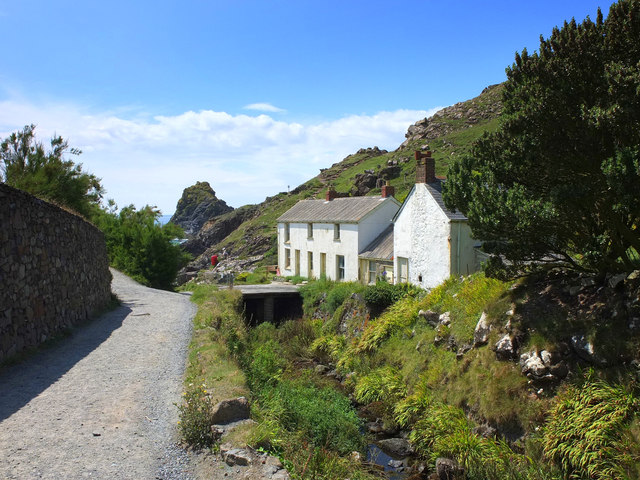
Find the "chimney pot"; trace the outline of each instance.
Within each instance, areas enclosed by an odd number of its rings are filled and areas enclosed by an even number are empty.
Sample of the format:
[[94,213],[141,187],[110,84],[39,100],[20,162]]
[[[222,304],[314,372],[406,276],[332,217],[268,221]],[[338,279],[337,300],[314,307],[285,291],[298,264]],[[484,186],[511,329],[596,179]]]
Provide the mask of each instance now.
[[395,188],[389,184],[388,180],[385,185],[382,186],[382,198],[386,198],[389,197],[394,196],[395,192]]
[[325,199],[327,200],[325,201],[330,201],[336,198],[337,198],[338,195],[336,191],[333,187],[329,187],[329,188],[326,193]]
[[436,181],[435,170],[435,159],[431,157],[431,151],[422,152],[418,151],[415,151],[416,167],[416,183],[433,183]]

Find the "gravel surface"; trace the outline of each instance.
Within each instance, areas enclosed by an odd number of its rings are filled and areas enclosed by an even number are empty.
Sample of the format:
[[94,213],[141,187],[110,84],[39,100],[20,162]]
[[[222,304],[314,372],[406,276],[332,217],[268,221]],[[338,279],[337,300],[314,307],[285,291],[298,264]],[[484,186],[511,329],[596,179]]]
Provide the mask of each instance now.
[[0,479],[74,479],[81,478],[190,480],[193,476],[188,456],[176,443],[177,410],[173,403],[180,401],[182,382],[195,307],[185,295],[146,288],[113,269],[112,290],[123,303],[120,307],[75,330],[71,336],[15,365],[0,371]]

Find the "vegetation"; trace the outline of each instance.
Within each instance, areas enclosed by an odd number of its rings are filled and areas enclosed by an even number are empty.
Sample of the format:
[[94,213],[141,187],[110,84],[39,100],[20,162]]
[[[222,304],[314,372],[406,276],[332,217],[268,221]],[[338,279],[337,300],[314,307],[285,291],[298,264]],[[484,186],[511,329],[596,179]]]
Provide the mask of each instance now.
[[634,430],[628,419],[638,413],[638,398],[621,386],[613,385],[599,379],[592,372],[587,375],[584,383],[570,386],[559,396],[550,416],[544,436],[544,451],[547,456],[576,478],[623,480],[640,477],[640,450],[637,421]]
[[317,328],[306,322],[291,320],[277,327],[271,324],[262,324],[252,330],[245,327],[241,313],[239,292],[232,290],[218,291],[212,286],[196,286],[191,298],[200,306],[194,322],[194,335],[191,347],[183,403],[179,405],[181,434],[184,440],[195,446],[213,446],[218,439],[211,437],[210,406],[223,399],[241,394],[248,395],[248,385],[252,402],[252,416],[259,422],[255,426],[245,429],[240,438],[235,437],[234,441],[265,449],[280,456],[295,478],[349,478],[365,480],[374,478],[365,467],[350,461],[347,455],[364,447],[364,439],[359,433],[361,422],[347,398],[311,370],[293,364],[307,350]]
[[68,143],[59,136],[53,137],[50,142],[51,148],[48,152],[42,142],[35,141],[35,125],[27,125],[22,131],[14,132],[0,143],[0,180],[11,186],[28,192],[38,197],[68,208],[86,217],[90,217],[98,208],[104,191],[99,179],[93,175],[82,171],[82,165],[64,158],[65,154],[80,155],[81,151],[74,148],[70,149]]
[[82,171],[81,165],[63,157],[68,150],[71,155],[79,155],[81,151],[68,146],[67,142],[58,136],[51,139],[51,148],[48,152],[42,143],[35,140],[35,126],[31,125],[18,132],[14,132],[0,144],[0,157],[2,161],[0,179],[7,184],[64,207],[82,215],[103,231],[111,265],[121,270],[142,283],[156,288],[171,289],[179,269],[190,259],[172,240],[183,235],[182,229],[171,224],[162,226],[158,223],[159,211],[153,207],[147,206],[138,211],[133,205],[123,208],[118,214],[114,202],[110,201],[105,209],[101,203],[104,191],[99,178]]
[[595,22],[588,18],[578,25],[574,20],[554,30],[549,39],[541,39],[539,52],[517,54],[513,65],[508,69],[503,98],[504,107],[498,131],[486,135],[474,144],[472,152],[454,163],[450,169],[444,195],[448,206],[458,208],[466,213],[475,237],[484,241],[485,249],[493,254],[487,270],[490,275],[508,278],[550,265],[599,273],[630,271],[638,267],[640,246],[640,200],[635,193],[640,185],[640,122],[638,101],[640,48],[640,1],[622,0],[612,5],[606,21],[599,10]]
[[171,289],[177,273],[187,262],[190,256],[182,250],[180,246],[172,243],[173,239],[181,237],[183,233],[182,229],[170,223],[163,226],[159,224],[158,219],[160,212],[152,207],[147,206],[140,210],[131,205],[121,209],[118,214],[114,211],[97,211],[93,217],[94,222],[104,233],[111,266],[124,272],[141,283],[156,288]]

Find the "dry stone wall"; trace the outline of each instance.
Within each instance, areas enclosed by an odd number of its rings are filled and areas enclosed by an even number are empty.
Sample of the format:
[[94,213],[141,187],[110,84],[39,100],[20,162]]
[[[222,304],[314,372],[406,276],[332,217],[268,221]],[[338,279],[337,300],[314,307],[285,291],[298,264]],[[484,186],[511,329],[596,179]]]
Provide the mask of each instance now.
[[0,182],[0,362],[28,348],[34,347],[65,329],[85,320],[106,306],[110,300],[110,284],[111,280],[104,236],[97,228],[80,217]]

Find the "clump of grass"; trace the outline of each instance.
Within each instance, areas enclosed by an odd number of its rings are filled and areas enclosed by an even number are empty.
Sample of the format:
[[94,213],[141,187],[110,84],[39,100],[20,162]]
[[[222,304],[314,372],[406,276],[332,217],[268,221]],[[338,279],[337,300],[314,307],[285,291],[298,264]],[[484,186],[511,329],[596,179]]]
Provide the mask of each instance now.
[[286,281],[295,285],[296,285],[309,280],[307,278],[299,275],[295,275],[293,276],[284,277]]
[[359,378],[356,384],[355,392],[355,397],[358,402],[365,404],[383,401],[391,406],[406,395],[407,389],[404,380],[398,371],[389,365],[378,369],[365,376]]
[[355,346],[354,352],[359,353],[373,350],[394,333],[402,329],[406,329],[415,322],[419,310],[418,305],[418,301],[413,297],[408,296],[403,298],[399,301],[391,306],[377,319],[370,323]]
[[556,406],[552,409],[543,437],[544,453],[574,477],[595,479],[628,480],[640,477],[640,448],[637,441],[630,441],[632,420],[638,414],[640,403],[636,397],[620,385],[613,385],[598,379],[592,374],[587,374],[585,384],[571,386],[558,396]]

